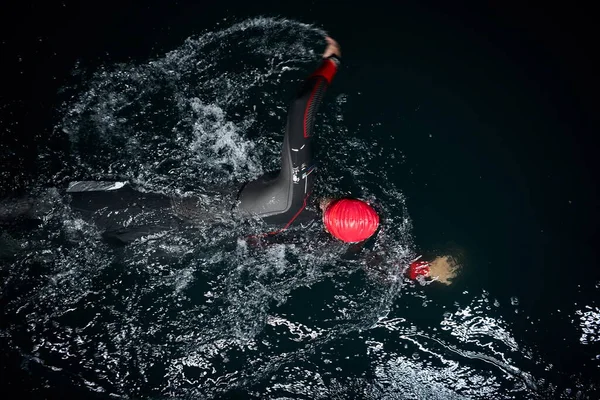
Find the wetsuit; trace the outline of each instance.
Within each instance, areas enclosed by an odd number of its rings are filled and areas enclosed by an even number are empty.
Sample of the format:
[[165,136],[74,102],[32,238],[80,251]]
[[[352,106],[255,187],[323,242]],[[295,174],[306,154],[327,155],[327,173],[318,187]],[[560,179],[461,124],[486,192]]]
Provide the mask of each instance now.
[[[71,207],[96,224],[107,240],[126,243],[146,235],[176,228],[192,223],[210,223],[221,218],[231,218],[232,210],[247,218],[258,217],[274,228],[270,233],[276,233],[287,228],[292,224],[314,219],[316,214],[306,209],[313,188],[316,167],[312,157],[311,144],[316,114],[326,89],[331,82],[339,66],[339,59],[333,56],[324,60],[302,85],[289,108],[281,155],[281,170],[277,173],[267,174],[244,185],[235,198],[235,191],[206,191],[211,197],[210,201],[203,201],[203,196],[183,197],[174,197],[161,194],[137,191],[125,183],[113,182],[77,182],[70,185],[67,191],[71,197]],[[218,200],[213,196],[222,196]]]
[[303,84],[289,108],[286,128],[281,155],[281,171],[276,175],[266,175],[245,185],[239,194],[239,209],[249,214],[258,216],[268,223],[285,229],[292,223],[314,218],[314,214],[307,211],[306,206],[313,188],[316,166],[312,156],[311,144],[316,114],[327,87],[331,82],[337,70],[340,60],[334,56],[324,60],[320,66]]

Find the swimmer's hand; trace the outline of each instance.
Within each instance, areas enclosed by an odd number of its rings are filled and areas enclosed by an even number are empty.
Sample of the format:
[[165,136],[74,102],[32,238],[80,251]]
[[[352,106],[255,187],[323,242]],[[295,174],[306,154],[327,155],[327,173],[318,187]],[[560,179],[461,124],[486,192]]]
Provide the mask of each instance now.
[[327,46],[324,52],[322,57],[325,59],[333,55],[338,56],[336,57],[341,58],[341,50],[340,46],[335,40],[328,36],[325,39],[327,43]]

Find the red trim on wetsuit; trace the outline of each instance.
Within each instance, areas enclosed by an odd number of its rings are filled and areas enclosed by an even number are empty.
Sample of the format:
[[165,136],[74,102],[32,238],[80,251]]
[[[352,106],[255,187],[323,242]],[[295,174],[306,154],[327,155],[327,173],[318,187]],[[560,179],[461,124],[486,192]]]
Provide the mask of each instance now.
[[302,206],[299,210],[286,225],[282,228],[278,230],[265,233],[262,234],[252,235],[247,236],[247,239],[252,239],[270,236],[273,236],[277,234],[286,230],[294,221],[302,211],[306,208],[306,204],[307,200],[310,195],[311,194],[309,194],[304,197]]
[[308,194],[304,197],[303,201],[303,205],[287,224],[282,228],[276,231],[269,232],[264,236],[268,235],[272,236],[277,234],[287,229],[293,222],[304,209],[305,209],[308,197],[311,195],[309,194]]
[[303,137],[306,138],[310,138],[307,134],[307,120],[309,110],[315,94],[320,85],[316,84],[312,90],[312,91],[306,106],[303,119]]
[[329,84],[330,84],[337,71],[338,66],[334,60],[330,59],[325,59],[315,72],[309,77],[309,79],[316,76],[321,76],[325,78]]
[[[303,178],[308,184],[308,176],[314,169],[314,164],[310,155],[310,138],[308,130],[314,122],[318,106],[326,89],[333,79],[338,69],[339,57],[331,56],[330,58],[324,59],[316,70],[307,78],[289,109],[288,116],[288,124],[285,135],[288,139],[287,146],[282,153],[282,162],[291,162],[292,166],[297,164],[298,169],[302,164],[302,169],[309,167],[308,171]],[[272,236],[289,228],[306,207],[310,193],[305,193],[300,208],[285,224],[283,228],[259,235],[251,235],[250,238]],[[278,214],[286,214],[277,221],[278,225],[294,211],[291,207]],[[251,211],[257,209],[262,212],[250,199],[249,203]],[[298,204],[297,200],[298,196],[294,196],[293,202],[294,206]],[[274,218],[278,215],[264,217],[265,219]],[[312,193],[312,180],[310,189]],[[286,142],[284,138],[284,147]]]
[[[332,80],[336,73],[338,68],[338,64],[332,59],[328,58],[329,59],[324,59],[320,66],[310,75],[308,79],[317,77],[321,77],[326,80],[328,85],[330,85]],[[313,88],[305,109],[303,123],[303,134],[304,138],[308,138],[307,131],[307,119],[308,113],[311,108],[312,103],[317,90],[321,86],[317,83]]]

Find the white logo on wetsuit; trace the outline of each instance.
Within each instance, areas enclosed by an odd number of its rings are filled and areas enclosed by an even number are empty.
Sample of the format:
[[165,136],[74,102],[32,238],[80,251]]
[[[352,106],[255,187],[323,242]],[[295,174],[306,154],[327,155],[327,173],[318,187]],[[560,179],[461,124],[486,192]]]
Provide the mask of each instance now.
[[294,184],[298,184],[300,181],[299,172],[299,168],[295,167],[293,169],[292,179]]

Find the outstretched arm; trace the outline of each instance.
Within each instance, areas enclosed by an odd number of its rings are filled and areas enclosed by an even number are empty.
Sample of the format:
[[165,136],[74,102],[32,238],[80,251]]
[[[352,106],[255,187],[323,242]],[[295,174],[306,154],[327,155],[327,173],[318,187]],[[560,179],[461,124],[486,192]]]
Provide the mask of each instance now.
[[340,61],[341,53],[338,43],[328,37],[327,44],[321,64],[308,78],[302,85],[289,108],[281,155],[281,169],[279,175],[275,179],[264,176],[246,185],[241,191],[239,197],[241,210],[260,217],[267,223],[277,225],[285,229],[291,224],[300,221],[303,217],[298,218],[303,212],[312,191],[315,167],[312,159],[311,140],[317,109],[321,102],[326,89],[331,82],[338,68]]
[[291,175],[294,183],[299,183],[304,174],[310,174],[310,170],[313,166],[312,153],[310,147],[310,140],[312,136],[317,112],[327,88],[331,83],[340,63],[341,53],[339,44],[328,36],[326,40],[328,44],[323,55],[323,60],[319,66],[301,86],[289,109],[287,125],[283,144],[281,165],[283,174]]

